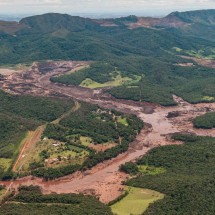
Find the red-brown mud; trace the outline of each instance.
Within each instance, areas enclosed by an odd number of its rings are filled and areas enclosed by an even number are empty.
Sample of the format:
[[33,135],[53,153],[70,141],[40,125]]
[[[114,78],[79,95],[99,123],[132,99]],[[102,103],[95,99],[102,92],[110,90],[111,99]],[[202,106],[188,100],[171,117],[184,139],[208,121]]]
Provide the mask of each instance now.
[[[48,74],[40,74],[35,67],[37,75],[33,80],[35,88],[47,93],[47,95],[58,95],[92,103],[108,109],[114,109],[121,112],[134,114],[141,118],[145,123],[145,127],[137,137],[135,141],[131,143],[128,151],[113,159],[97,165],[90,170],[83,172],[78,172],[74,174],[51,181],[46,182],[41,179],[29,177],[18,179],[12,183],[12,187],[16,188],[21,185],[38,185],[42,187],[44,193],[79,193],[92,194],[98,196],[101,201],[106,203],[116,198],[122,193],[123,187],[122,182],[126,180],[128,175],[120,172],[119,169],[120,165],[130,161],[134,161],[145,154],[151,149],[160,145],[181,144],[179,141],[174,141],[170,138],[171,134],[181,132],[189,132],[200,135],[207,136],[215,136],[215,129],[205,131],[193,128],[192,122],[193,118],[209,111],[215,111],[215,104],[202,104],[192,105],[175,96],[173,97],[178,104],[179,105],[171,107],[162,107],[154,104],[126,101],[113,99],[102,90],[94,90],[73,86],[69,86],[51,83],[49,80],[51,76],[61,74],[65,72],[60,70],[47,73]],[[172,117],[167,117],[173,112],[177,112],[177,115],[172,114]],[[33,94],[38,95],[36,90],[35,90]],[[25,93],[22,90],[22,94],[29,93],[25,91]],[[10,182],[5,183],[9,186]]]

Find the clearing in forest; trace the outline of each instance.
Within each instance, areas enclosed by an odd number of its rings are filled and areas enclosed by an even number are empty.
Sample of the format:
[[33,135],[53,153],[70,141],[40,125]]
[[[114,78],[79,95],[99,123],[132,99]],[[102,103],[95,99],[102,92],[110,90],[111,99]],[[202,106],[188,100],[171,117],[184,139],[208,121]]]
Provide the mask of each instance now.
[[23,143],[23,145],[19,155],[13,167],[13,171],[16,172],[20,171],[25,164],[27,159],[30,152],[31,151],[33,151],[37,142],[39,142],[42,134],[45,128],[44,124],[43,126],[38,127],[35,131],[29,131],[28,134]]
[[152,190],[137,188],[131,187],[127,187],[128,195],[118,202],[111,206],[113,213],[119,215],[141,214],[148,208],[149,204],[150,204],[164,197],[164,195],[158,192]]

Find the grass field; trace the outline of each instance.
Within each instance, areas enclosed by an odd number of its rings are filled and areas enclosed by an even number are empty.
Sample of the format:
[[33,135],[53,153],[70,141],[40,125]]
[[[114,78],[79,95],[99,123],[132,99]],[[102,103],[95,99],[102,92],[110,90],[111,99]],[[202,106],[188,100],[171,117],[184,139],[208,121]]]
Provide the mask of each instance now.
[[0,189],[0,197],[4,194],[5,190],[6,189],[2,189],[1,191]]
[[117,122],[122,124],[123,125],[128,126],[128,123],[126,118],[124,117],[118,117],[117,120]]
[[0,189],[0,203],[1,203],[4,197],[4,195],[6,191],[6,189]]
[[161,167],[156,167],[144,165],[138,165],[138,168],[139,172],[143,173],[145,175],[158,175],[163,173],[167,171],[163,168]]
[[22,169],[23,171],[27,165],[28,167],[28,160],[30,159],[29,157],[31,154],[32,152],[34,155],[35,151],[34,152],[35,148],[38,141],[40,141],[41,135],[43,132],[45,128],[45,125],[41,126],[40,126],[34,131],[29,131],[27,135],[23,140],[20,147],[19,146],[19,151],[20,151],[19,155],[13,167],[13,171],[18,171]]
[[146,189],[137,188],[131,187],[127,187],[127,189],[129,192],[129,194],[124,198],[122,200],[111,206],[113,213],[117,215],[140,215],[148,208],[149,204],[150,204],[164,197],[164,195],[155,191]]
[[202,99],[207,102],[208,100],[209,102],[214,100],[215,98],[213,97],[208,96],[204,96]]
[[92,138],[88,137],[81,136],[80,139],[81,144],[85,146],[89,146],[90,143],[94,143],[93,142]]
[[0,158],[0,162],[1,166],[4,170],[5,171],[7,171],[12,164],[13,160],[14,159],[4,158]]
[[[44,159],[49,159],[48,166],[51,167],[56,167],[64,165],[68,163],[72,163],[76,164],[76,163],[80,164],[84,161],[86,156],[88,156],[89,152],[81,148],[73,146],[67,146],[63,143],[57,142],[59,141],[49,140],[42,140],[35,145],[34,150],[31,150],[27,160],[26,161],[24,167],[23,165],[23,170],[25,171],[29,170],[29,165],[32,163],[36,162],[40,162],[44,164],[45,165]],[[45,152],[48,156],[45,158],[43,158],[42,154],[40,153]],[[57,160],[60,159],[59,161]],[[49,163],[51,162],[52,164]]]
[[203,50],[196,51],[192,50],[184,52],[191,56],[198,58],[205,59],[215,59],[215,55],[214,50],[213,52],[214,54],[208,54],[210,55],[206,54]]
[[214,59],[215,57],[215,53],[214,49],[211,49],[211,54],[208,54],[204,52],[206,51],[199,49],[201,50],[195,51],[197,50],[184,50],[182,49],[177,47],[173,47],[173,49],[174,51],[183,53],[184,51],[184,53],[197,58],[208,59]]
[[109,87],[113,87],[120,86],[127,82],[131,81],[133,79],[131,79],[127,77],[122,78],[119,74],[113,81],[107,82],[102,84],[94,81],[88,78],[83,81],[80,86],[89,88],[93,89],[96,88]]
[[106,82],[102,84],[94,81],[88,78],[83,81],[80,85],[80,86],[89,88],[93,89],[98,88],[111,87],[115,87],[120,86],[126,84],[131,84],[136,83],[140,81],[141,77],[137,76],[135,80],[128,77],[122,77],[120,73],[115,77],[114,77],[112,81]]

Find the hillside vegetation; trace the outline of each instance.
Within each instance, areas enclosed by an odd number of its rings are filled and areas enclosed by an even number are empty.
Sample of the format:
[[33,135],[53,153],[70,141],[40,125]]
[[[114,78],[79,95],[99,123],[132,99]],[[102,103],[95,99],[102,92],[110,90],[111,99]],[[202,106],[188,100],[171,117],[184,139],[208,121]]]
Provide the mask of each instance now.
[[[127,151],[130,142],[134,140],[136,136],[141,130],[143,126],[143,122],[135,116],[131,115],[125,115],[118,112],[101,109],[95,105],[88,104],[82,102],[77,110],[60,120],[59,124],[48,124],[43,136],[47,138],[62,142],[65,147],[63,151],[68,153],[73,152],[70,157],[64,158],[68,161],[59,165],[47,168],[44,164],[45,159],[50,159],[51,155],[50,150],[41,151],[40,157],[44,159],[42,159],[35,161],[31,165],[32,174],[36,176],[48,179],[52,179],[64,176],[72,173],[78,170],[83,170],[91,168],[99,163],[117,156],[121,153]],[[110,146],[103,151],[95,151],[97,145]],[[47,144],[47,141],[40,143],[43,144]],[[62,146],[58,149],[62,151]],[[62,160],[58,159],[58,163]],[[55,157],[59,158],[59,156]]]
[[215,127],[215,114],[214,112],[210,112],[208,113],[204,114],[206,115],[199,116],[194,119],[193,123],[196,128],[211,129]]
[[181,214],[185,215],[192,214],[214,214],[215,206],[213,199],[214,195],[215,180],[214,179],[215,174],[213,166],[215,161],[214,158],[215,151],[214,138],[180,135],[176,135],[174,139],[185,141],[184,145],[159,147],[152,150],[144,157],[137,162],[138,165],[146,165],[150,167],[163,168],[167,170],[163,173],[153,175],[141,174],[135,178],[131,179],[126,183],[130,186],[140,187],[155,190],[164,194],[165,194],[164,199],[156,202],[152,205],[149,208],[144,214],[174,215]]
[[119,86],[107,91],[117,98],[158,103],[164,105],[174,105],[175,103],[172,98],[172,94],[178,95],[191,103],[206,102],[211,102],[215,101],[214,85],[215,83],[215,69],[207,68],[194,64],[194,66],[186,67],[179,66],[178,61],[170,62],[166,59],[165,60],[154,59],[150,57],[144,57],[128,58],[122,57],[124,58],[119,58],[109,61],[101,63],[96,63],[91,65],[90,68],[84,69],[72,74],[52,78],[51,81],[71,85],[82,85],[84,80],[89,79],[97,83],[106,84],[119,74],[126,80],[128,81],[122,82]]
[[[215,34],[214,27],[214,10],[206,10],[204,11],[197,11],[180,13],[176,12],[156,21],[157,25],[153,25],[152,28],[142,26],[130,29],[130,24],[138,23],[140,18],[133,16],[115,19],[101,20],[96,20],[70,16],[63,14],[48,14],[24,18],[20,22],[21,27],[15,30],[16,37],[12,36],[9,32],[5,30],[1,31],[0,36],[1,41],[0,48],[0,65],[22,63],[26,63],[39,60],[55,59],[96,61],[96,63],[90,67],[75,73],[61,77],[53,78],[52,81],[68,84],[79,85],[92,88],[103,87],[118,87],[110,91],[112,95],[118,98],[155,102],[164,105],[175,105],[172,96],[173,92],[188,101],[194,103],[205,101],[210,97],[210,101],[214,101],[214,69],[206,69],[194,63],[194,66],[189,67],[179,66],[181,64],[193,61],[181,58],[179,55],[185,55],[206,58],[215,58],[215,47],[212,39]],[[106,27],[101,24],[106,22],[113,23],[113,26]],[[206,30],[211,33],[205,34]]]
[[36,127],[44,123],[49,122],[61,116],[65,112],[69,110],[73,104],[73,101],[58,99],[49,98],[45,98],[26,96],[14,96],[0,91],[0,97],[1,101],[0,108],[0,146],[0,176],[1,178],[5,176],[5,178],[10,177],[11,167],[19,152],[19,148],[22,141],[27,133],[27,131],[36,129]]
[[63,194],[59,195],[55,194],[46,195],[42,195],[41,191],[39,187],[32,187],[34,186],[26,187],[24,186],[19,188],[19,193],[13,197],[9,198],[8,203],[0,207],[0,214],[11,215],[11,214],[22,215],[22,214],[29,215],[39,215],[37,214],[45,215],[49,214],[56,215],[62,214],[67,215],[99,215],[103,214],[112,215],[111,209],[107,206],[98,201],[95,197],[73,194]]

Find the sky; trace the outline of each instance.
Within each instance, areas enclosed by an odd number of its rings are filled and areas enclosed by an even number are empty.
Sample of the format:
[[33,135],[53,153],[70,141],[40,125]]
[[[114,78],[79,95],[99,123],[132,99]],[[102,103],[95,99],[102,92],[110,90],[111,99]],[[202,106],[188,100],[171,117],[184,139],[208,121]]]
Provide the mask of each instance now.
[[40,14],[50,12],[55,12],[71,14],[77,15],[88,14],[99,14],[97,15],[106,14],[119,14],[151,16],[160,16],[165,15],[173,11],[182,11],[204,9],[215,9],[215,0],[0,0],[0,14],[12,15],[13,14]]

